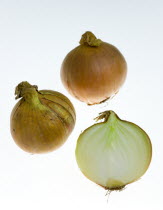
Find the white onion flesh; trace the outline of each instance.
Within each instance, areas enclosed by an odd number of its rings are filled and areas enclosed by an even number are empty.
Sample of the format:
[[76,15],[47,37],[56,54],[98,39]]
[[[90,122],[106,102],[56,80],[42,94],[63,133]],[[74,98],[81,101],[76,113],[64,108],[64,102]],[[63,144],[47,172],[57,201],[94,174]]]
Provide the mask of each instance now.
[[76,151],[76,159],[79,167],[85,176],[94,182],[102,186],[107,189],[118,189],[122,188],[126,185],[135,181],[141,177],[147,170],[151,160],[152,152],[152,148],[150,140],[147,134],[138,126],[130,122],[121,120],[113,111],[106,111],[100,118],[106,118],[104,122],[98,123],[86,129],[79,137],[77,142]]

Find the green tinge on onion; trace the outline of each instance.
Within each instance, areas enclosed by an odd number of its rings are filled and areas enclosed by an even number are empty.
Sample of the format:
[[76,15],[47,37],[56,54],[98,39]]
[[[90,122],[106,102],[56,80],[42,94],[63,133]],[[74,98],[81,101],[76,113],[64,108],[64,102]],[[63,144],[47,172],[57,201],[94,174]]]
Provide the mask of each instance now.
[[152,154],[152,146],[149,138],[145,131],[138,126],[133,123],[126,121],[122,120],[112,111],[107,111],[100,114],[101,115],[95,119],[99,120],[104,119],[104,122],[97,123],[90,127],[85,130],[79,137],[77,142],[76,151],[76,159],[79,167],[85,176],[94,182],[109,190],[118,190],[123,188],[128,184],[133,182],[137,180],[145,173],[149,166],[151,160]]

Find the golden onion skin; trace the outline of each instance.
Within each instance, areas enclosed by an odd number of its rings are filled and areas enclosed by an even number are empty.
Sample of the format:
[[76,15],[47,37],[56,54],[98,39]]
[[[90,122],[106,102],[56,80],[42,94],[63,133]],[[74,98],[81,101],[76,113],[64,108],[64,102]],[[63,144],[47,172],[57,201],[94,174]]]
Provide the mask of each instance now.
[[62,94],[58,92],[50,90],[44,90],[38,91],[36,86],[32,86],[26,82],[22,82],[17,86],[16,90],[17,98],[22,97],[22,98],[15,106],[12,111],[10,124],[12,137],[18,146],[25,151],[31,153],[45,153],[50,152],[58,148],[65,142],[72,131],[74,127],[76,118],[75,110],[72,104],[68,98]]
[[127,65],[125,59],[118,49],[114,46],[98,39],[90,32],[86,32],[82,37],[80,41],[80,45],[68,53],[63,62],[61,68],[61,79],[65,87],[71,95],[84,102],[90,105],[98,104],[106,100],[116,94],[125,81],[127,73]]

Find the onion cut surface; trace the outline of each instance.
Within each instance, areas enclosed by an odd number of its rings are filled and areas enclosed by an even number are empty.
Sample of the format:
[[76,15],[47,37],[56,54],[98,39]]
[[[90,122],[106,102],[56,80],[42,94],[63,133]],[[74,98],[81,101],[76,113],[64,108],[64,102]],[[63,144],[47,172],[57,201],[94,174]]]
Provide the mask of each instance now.
[[149,166],[151,160],[152,152],[152,148],[150,140],[147,134],[138,126],[130,122],[121,120],[113,111],[108,111],[101,114],[97,119],[105,118],[105,122],[98,123],[86,129],[79,137],[77,142],[76,151],[76,159],[79,167],[85,176],[94,182],[100,185],[106,189],[113,190],[118,190],[123,188],[128,184],[133,182],[137,180],[145,173]]

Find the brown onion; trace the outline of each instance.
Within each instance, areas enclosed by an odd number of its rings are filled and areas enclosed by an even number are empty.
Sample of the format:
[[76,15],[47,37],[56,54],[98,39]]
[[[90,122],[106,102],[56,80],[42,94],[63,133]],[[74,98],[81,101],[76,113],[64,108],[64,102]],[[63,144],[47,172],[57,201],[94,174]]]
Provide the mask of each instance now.
[[85,102],[88,104],[98,104],[106,100],[111,97],[117,93],[124,82],[126,78],[127,70],[127,65],[125,59],[118,49],[114,46],[98,39],[91,32],[87,32],[81,36],[80,45],[68,53],[64,60],[62,64],[61,71],[61,78],[63,83],[65,87],[69,92],[72,95],[81,101]]
[[68,98],[62,94],[58,92],[50,90],[40,90],[39,92],[37,86],[33,86],[26,82],[22,82],[17,86],[15,92],[17,98],[22,98],[15,106],[11,114],[11,133],[13,138],[18,146],[22,149],[28,152],[33,153],[44,153],[52,151],[56,149],[62,145],[66,140],[74,128],[75,122],[76,117],[74,108],[72,104]]

